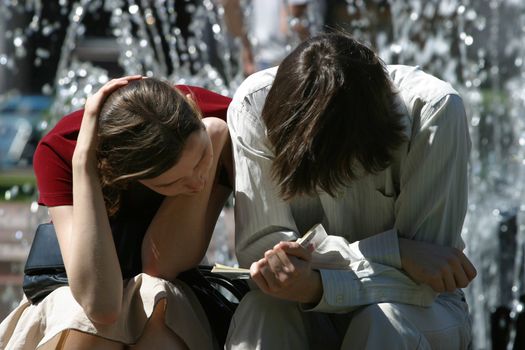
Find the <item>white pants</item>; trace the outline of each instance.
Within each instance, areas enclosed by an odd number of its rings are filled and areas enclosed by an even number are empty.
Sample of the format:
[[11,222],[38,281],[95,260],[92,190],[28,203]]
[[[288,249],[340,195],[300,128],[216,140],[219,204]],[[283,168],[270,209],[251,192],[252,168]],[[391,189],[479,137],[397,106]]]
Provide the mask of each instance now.
[[470,323],[467,305],[463,298],[462,292],[446,293],[439,296],[431,307],[425,308],[406,304],[382,303],[365,306],[346,314],[329,314],[301,311],[296,303],[276,299],[266,295],[260,291],[252,291],[244,297],[235,314],[231,324],[225,348],[229,350],[251,349],[359,349],[468,349],[471,340]]

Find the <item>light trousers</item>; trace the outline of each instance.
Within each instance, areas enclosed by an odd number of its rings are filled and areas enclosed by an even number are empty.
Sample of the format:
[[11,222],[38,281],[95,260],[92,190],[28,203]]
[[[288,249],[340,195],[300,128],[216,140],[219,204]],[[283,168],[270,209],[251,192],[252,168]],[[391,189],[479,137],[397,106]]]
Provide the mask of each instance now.
[[264,294],[260,291],[252,291],[243,298],[232,320],[225,348],[229,350],[276,349],[324,349],[382,349],[468,349],[471,341],[471,331],[468,307],[460,290],[453,293],[442,293],[429,308],[397,303],[382,303],[365,306],[349,313],[341,314],[330,314],[302,311],[297,303],[276,299]]

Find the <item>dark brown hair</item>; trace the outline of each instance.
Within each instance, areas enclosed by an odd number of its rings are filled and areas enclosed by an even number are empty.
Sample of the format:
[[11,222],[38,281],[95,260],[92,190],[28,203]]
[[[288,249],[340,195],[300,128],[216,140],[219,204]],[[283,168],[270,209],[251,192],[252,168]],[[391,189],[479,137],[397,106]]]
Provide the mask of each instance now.
[[199,112],[194,105],[190,102],[170,84],[153,78],[134,81],[112,93],[105,102],[99,114],[98,135],[99,141],[97,151],[100,178],[109,215],[113,215],[118,210],[121,191],[125,189],[130,181],[152,178],[161,174],[173,166],[179,159],[185,143],[190,134],[204,127],[201,121]]
[[342,33],[319,35],[304,42],[281,62],[263,108],[262,115],[267,127],[268,137],[274,149],[275,157],[272,168],[272,175],[279,185],[281,197],[288,199],[296,195],[315,193],[319,188],[334,196],[339,188],[359,177],[359,166],[367,173],[377,173],[390,165],[392,152],[404,141],[403,127],[401,116],[394,107],[395,91],[382,61],[371,49]]

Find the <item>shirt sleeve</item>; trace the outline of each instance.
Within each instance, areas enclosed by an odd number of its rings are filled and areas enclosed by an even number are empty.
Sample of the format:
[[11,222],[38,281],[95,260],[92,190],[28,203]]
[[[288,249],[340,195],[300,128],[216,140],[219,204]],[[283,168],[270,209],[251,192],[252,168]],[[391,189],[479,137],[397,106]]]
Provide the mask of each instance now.
[[[290,207],[287,202],[280,199],[277,188],[271,178],[271,167],[273,156],[261,120],[252,112],[250,100],[233,101],[228,112],[228,121],[232,138],[236,172],[235,197],[236,251],[240,265],[246,267],[264,255],[265,251],[280,241],[290,241],[298,238],[297,230]],[[347,312],[359,306],[379,302],[396,302],[427,306],[431,304],[436,295],[428,286],[416,284],[400,270],[400,262],[396,231],[393,229],[351,244],[342,237],[336,236],[329,236],[326,241],[326,252],[334,252],[338,255],[333,257],[341,267],[320,270],[324,289],[324,294],[320,303],[310,310],[322,312]]]
[[403,237],[464,249],[464,244],[461,238],[461,232],[467,208],[468,192],[468,163],[471,145],[468,128],[468,124],[462,100],[457,94],[449,94],[423,106],[420,117],[415,119],[408,155],[402,167],[400,182],[401,191],[395,203],[396,217],[396,227]]
[[[37,147],[34,156],[33,165],[39,193],[38,203],[48,207],[64,205],[72,205],[73,201],[72,190],[72,179],[71,160],[66,159],[59,151],[61,149],[56,149],[51,142],[43,140]],[[69,147],[65,144],[60,147]]]

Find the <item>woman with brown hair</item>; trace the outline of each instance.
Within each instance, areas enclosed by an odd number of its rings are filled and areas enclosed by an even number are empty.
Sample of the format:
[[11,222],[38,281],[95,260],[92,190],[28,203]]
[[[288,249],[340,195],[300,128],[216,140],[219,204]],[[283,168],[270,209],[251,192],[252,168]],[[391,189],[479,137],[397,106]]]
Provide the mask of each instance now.
[[34,165],[40,194],[39,203],[48,207],[57,235],[70,286],[58,288],[37,304],[31,304],[25,299],[0,326],[0,348],[23,349],[63,348],[68,349],[115,349],[156,347],[160,349],[206,349],[217,347],[203,310],[188,285],[176,278],[180,273],[196,266],[204,256],[220,211],[231,191],[230,181],[232,174],[231,155],[228,132],[224,119],[230,99],[200,88],[184,86],[173,88],[170,84],[154,79],[131,76],[110,81],[86,101],[85,111],[77,111],[63,118],[40,143],[35,154]]

